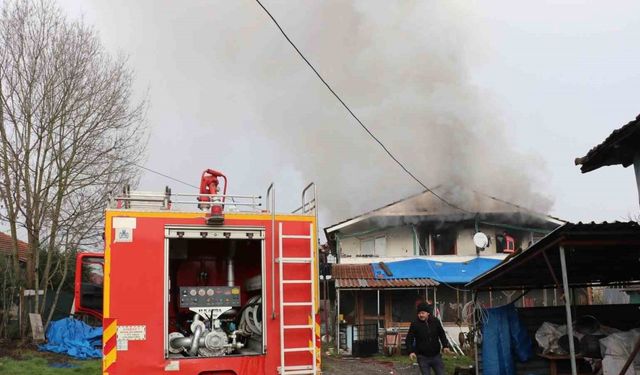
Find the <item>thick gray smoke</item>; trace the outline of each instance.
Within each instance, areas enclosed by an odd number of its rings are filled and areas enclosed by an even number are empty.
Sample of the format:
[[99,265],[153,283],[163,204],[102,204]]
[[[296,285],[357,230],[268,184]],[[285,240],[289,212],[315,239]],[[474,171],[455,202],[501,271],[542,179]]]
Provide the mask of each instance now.
[[[194,184],[203,168],[216,168],[230,175],[231,193],[262,193],[270,181],[276,181],[280,209],[298,206],[298,193],[306,180],[317,182],[321,209],[321,225],[325,226],[421,191],[421,187],[400,170],[362,130],[295,53],[261,9],[253,1],[100,1],[60,0],[70,9],[83,9],[89,21],[97,25],[107,44],[130,55],[142,89],[149,88],[151,136],[148,166]],[[498,108],[473,84],[467,68],[482,59],[483,44],[471,17],[464,11],[470,3],[423,1],[268,1],[264,2],[291,37],[349,105],[394,154],[428,186],[455,185],[474,188],[544,212],[550,201],[535,194],[543,183],[544,169],[540,160],[519,153],[510,146]],[[151,174],[143,179],[141,189],[157,190],[169,182]],[[456,204],[465,206],[467,194],[453,195]]]
[[[474,29],[466,26],[465,13],[448,2],[340,1],[304,4],[292,9],[273,7],[273,12],[296,43],[369,128],[427,185],[456,185],[474,189],[541,211],[549,209],[550,201],[536,193],[544,175],[540,160],[521,154],[510,145],[498,111],[470,81],[466,65],[474,63]],[[279,157],[294,163],[303,176],[318,182],[322,200],[330,222],[369,210],[420,190],[419,186],[400,170],[365,133],[294,54],[274,30],[264,30],[272,33],[277,52],[269,55],[281,59],[263,64],[257,70],[256,79],[267,84],[274,92],[262,92],[258,101],[265,135],[276,141]],[[447,196],[465,209],[477,208],[473,202],[465,201],[469,194]],[[284,87],[295,92],[284,94]]]

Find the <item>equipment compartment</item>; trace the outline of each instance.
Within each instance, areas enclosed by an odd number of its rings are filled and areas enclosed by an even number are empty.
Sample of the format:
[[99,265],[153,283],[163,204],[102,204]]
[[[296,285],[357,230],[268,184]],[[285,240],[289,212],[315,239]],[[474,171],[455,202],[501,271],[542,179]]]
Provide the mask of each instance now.
[[264,318],[263,304],[264,246],[262,233],[257,229],[245,229],[218,227],[214,230],[210,227],[202,228],[167,228],[168,257],[166,264],[168,291],[166,319],[166,358],[198,358],[264,354],[263,322]]

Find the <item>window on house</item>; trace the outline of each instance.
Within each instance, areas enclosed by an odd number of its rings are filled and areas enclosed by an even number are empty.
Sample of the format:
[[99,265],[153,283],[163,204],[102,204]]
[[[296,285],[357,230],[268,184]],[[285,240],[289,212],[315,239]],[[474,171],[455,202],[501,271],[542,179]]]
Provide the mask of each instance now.
[[417,315],[416,310],[417,303],[424,297],[419,290],[394,290],[391,295],[391,308],[392,322],[396,323],[401,322],[411,322],[415,320]]
[[419,254],[424,256],[429,255],[430,243],[430,236],[427,234],[425,237],[423,246],[420,246],[419,253]]
[[456,255],[456,232],[453,230],[446,230],[433,233],[432,237],[433,255]]
[[516,242],[515,238],[506,232],[501,233],[503,234],[496,234],[496,253],[511,253],[515,252],[516,248]]
[[361,240],[361,248],[360,255],[377,256],[384,256],[386,253],[386,237],[382,236],[380,237],[363,240]]
[[372,238],[367,240],[361,240],[361,249],[360,254],[363,255],[374,255],[375,251],[375,242]]
[[[377,291],[363,291],[361,292],[363,304],[363,311],[365,315],[370,316],[376,316],[378,313],[378,295]],[[384,316],[384,293],[380,292],[380,314]]]
[[379,256],[383,256],[386,255],[386,237],[379,237],[375,239],[375,254]]

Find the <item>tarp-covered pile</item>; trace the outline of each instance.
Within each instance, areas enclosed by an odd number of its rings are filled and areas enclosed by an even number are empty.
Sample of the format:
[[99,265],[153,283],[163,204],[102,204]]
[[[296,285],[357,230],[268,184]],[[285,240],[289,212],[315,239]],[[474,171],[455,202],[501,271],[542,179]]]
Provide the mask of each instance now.
[[71,318],[67,318],[52,322],[46,332],[47,344],[42,345],[38,348],[43,351],[47,351],[64,354],[79,359],[98,358],[102,357],[101,343],[102,339],[102,327],[92,327],[78,320]]

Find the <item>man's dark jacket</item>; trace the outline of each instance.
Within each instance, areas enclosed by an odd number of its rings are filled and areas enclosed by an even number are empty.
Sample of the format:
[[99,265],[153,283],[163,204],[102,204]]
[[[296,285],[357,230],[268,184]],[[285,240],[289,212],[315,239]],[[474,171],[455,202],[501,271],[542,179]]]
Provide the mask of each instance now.
[[413,352],[417,354],[430,357],[438,355],[440,352],[441,348],[448,347],[448,342],[441,322],[436,317],[435,319],[431,314],[426,321],[417,320],[411,323],[406,339],[407,348],[410,353]]

